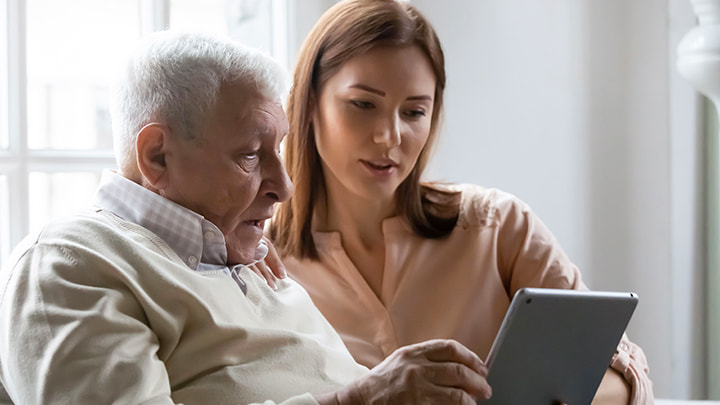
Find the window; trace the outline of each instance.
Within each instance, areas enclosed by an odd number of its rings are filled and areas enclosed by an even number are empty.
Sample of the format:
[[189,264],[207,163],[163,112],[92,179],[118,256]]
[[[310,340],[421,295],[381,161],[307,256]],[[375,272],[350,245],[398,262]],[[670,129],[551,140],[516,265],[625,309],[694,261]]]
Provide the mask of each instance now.
[[[6,219],[9,218],[9,206],[8,208],[9,197],[7,183],[7,176],[0,174],[0,218]],[[0,257],[5,257],[9,254],[10,234],[9,221],[5,220],[5,221],[0,222]]]
[[[8,41],[2,41],[0,44],[0,154],[8,150],[8,145],[8,90],[8,72],[7,74],[8,62],[7,58],[8,52]],[[0,29],[3,32],[8,32],[7,8],[4,3],[0,1]]]
[[173,28],[199,30],[230,36],[249,46],[260,49],[274,56],[280,63],[289,68],[287,58],[288,40],[288,0],[170,0],[169,26]]
[[0,46],[0,266],[5,261],[12,248],[28,233],[36,230],[51,218],[67,214],[88,205],[104,168],[115,168],[108,102],[108,85],[118,61],[144,33],[168,27],[228,35],[244,43],[272,54],[287,66],[287,0],[0,0],[0,29],[8,34],[1,37]]
[[76,150],[111,151],[112,145],[107,106],[107,86],[116,65],[117,56],[127,54],[131,45],[140,37],[139,11],[138,2],[123,0],[65,0],[60,2],[53,0],[26,0],[26,30],[27,120],[28,148],[32,150]]

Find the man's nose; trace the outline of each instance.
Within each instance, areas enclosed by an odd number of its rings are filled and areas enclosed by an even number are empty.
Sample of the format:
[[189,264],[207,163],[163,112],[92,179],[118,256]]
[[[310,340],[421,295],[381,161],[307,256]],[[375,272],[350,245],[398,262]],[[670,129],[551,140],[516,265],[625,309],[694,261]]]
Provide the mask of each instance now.
[[282,160],[279,155],[272,159],[266,171],[267,175],[263,180],[266,188],[265,193],[277,202],[283,202],[289,199],[293,192],[293,185],[289,177]]

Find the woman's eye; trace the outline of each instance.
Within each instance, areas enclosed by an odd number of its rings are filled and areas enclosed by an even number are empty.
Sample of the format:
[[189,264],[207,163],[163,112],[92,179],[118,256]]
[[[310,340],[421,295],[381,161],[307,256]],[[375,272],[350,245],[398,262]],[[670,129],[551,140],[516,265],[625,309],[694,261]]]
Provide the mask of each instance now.
[[351,103],[355,106],[361,109],[370,109],[374,107],[374,106],[371,102],[359,100],[352,100]]
[[417,110],[410,110],[406,112],[406,115],[412,118],[417,118],[424,117],[426,114],[425,110],[419,109],[415,109]]

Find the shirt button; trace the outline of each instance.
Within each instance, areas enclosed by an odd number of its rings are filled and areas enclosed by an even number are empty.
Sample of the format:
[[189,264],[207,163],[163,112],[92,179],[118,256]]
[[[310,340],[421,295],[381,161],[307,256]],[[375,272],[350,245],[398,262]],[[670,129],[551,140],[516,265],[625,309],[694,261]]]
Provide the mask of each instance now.
[[198,259],[194,256],[190,256],[189,258],[188,256],[188,262],[192,265],[198,264],[197,263]]
[[212,231],[206,231],[204,234],[205,239],[210,240],[211,240],[215,238],[215,233]]

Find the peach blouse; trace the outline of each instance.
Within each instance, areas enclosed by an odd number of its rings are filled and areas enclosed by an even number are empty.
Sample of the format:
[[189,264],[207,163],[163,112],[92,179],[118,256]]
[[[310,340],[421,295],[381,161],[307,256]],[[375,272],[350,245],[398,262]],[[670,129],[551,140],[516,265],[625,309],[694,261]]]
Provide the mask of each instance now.
[[[336,232],[314,232],[313,236],[319,255],[319,261],[286,257],[285,263],[291,277],[305,287],[320,310],[339,333],[350,351],[359,363],[373,367],[400,346],[435,338],[454,338],[485,359],[514,294],[521,287],[535,287],[587,289],[576,266],[571,262],[549,230],[524,202],[505,192],[472,185],[448,186],[462,193],[460,212],[456,227],[448,236],[440,239],[427,239],[415,234],[405,220],[398,217],[387,218],[382,223],[386,257],[380,296],[376,295],[344,251],[340,234]],[[633,387],[633,404],[653,403],[652,385],[649,379],[647,362],[641,349],[623,336],[612,364]]]

